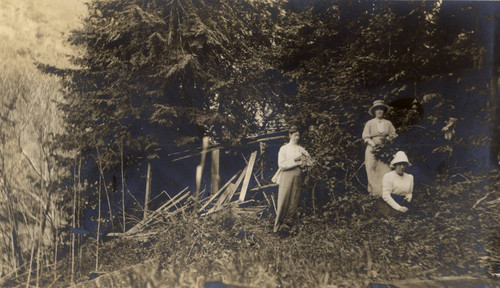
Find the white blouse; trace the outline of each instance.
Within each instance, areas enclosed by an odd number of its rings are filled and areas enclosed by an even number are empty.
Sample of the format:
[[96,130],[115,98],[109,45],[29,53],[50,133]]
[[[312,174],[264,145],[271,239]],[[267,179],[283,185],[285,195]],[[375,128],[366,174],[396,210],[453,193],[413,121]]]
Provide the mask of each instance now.
[[308,152],[302,147],[298,145],[290,143],[287,143],[280,148],[278,156],[278,165],[279,169],[272,179],[272,182],[279,183],[279,177],[282,171],[294,168],[298,166],[295,159],[300,158],[302,156],[306,156],[306,163],[302,163],[307,166],[312,166],[312,160]]
[[398,136],[395,129],[393,125],[389,120],[373,118],[366,123],[364,129],[362,133],[362,137],[365,143],[371,138],[376,144],[380,144],[381,140],[380,139],[388,135],[391,138],[395,138]]
[[383,178],[383,188],[382,197],[386,203],[396,210],[398,210],[402,207],[392,198],[391,194],[399,195],[404,196],[411,195],[413,191],[414,181],[413,175],[405,173],[401,176],[396,171],[392,171],[385,174]]

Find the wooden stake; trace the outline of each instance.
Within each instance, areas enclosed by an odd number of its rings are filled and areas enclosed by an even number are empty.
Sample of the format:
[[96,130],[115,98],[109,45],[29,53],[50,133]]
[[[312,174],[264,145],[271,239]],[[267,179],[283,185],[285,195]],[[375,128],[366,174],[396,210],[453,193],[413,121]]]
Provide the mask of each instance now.
[[266,145],[266,143],[262,142],[259,143],[260,153],[260,175],[261,181],[264,181],[264,172],[263,174],[264,168],[264,158],[263,156],[265,151]]
[[212,194],[219,190],[220,174],[219,164],[220,150],[218,149],[211,151],[212,158],[211,159],[211,188],[210,193]]
[[195,201],[195,207],[194,211],[198,211],[198,205],[200,192],[203,173],[203,169],[205,161],[207,149],[209,145],[210,139],[210,137],[206,136],[204,136],[202,142],[202,146],[201,159],[200,163],[196,168],[196,180]]
[[242,187],[240,194],[239,201],[244,201],[245,199],[246,194],[252,173],[253,166],[254,166],[257,153],[257,151],[255,151],[251,154],[248,166],[248,168],[246,171],[245,179],[244,179]]

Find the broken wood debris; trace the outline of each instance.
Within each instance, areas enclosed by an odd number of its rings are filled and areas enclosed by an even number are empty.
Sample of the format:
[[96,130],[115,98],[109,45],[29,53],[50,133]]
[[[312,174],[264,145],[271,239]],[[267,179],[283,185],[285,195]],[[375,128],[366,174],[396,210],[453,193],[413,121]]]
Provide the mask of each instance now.
[[[250,156],[246,166],[234,175],[216,192],[202,199],[196,199],[197,192],[193,196],[187,187],[172,197],[167,194],[170,199],[154,211],[148,211],[147,215],[135,225],[124,233],[109,233],[108,236],[129,236],[133,237],[148,234],[144,230],[152,225],[165,220],[166,217],[170,218],[184,211],[194,209],[201,217],[206,216],[229,208],[233,215],[257,215],[261,214],[264,210],[272,205],[275,210],[274,196],[270,201],[266,194],[267,205],[257,205],[251,206],[242,204],[249,204],[256,201],[252,199],[244,200],[249,192],[253,192],[275,187],[278,185],[276,184],[261,185],[260,181],[255,181],[257,186],[250,188],[250,183],[252,179],[257,180],[254,169],[257,157],[257,151],[253,151]],[[201,185],[200,176],[197,172],[197,190]],[[233,201],[233,197],[239,194],[239,197]],[[195,203],[198,203],[201,207],[197,209]],[[197,169],[198,173],[200,169],[199,165]]]

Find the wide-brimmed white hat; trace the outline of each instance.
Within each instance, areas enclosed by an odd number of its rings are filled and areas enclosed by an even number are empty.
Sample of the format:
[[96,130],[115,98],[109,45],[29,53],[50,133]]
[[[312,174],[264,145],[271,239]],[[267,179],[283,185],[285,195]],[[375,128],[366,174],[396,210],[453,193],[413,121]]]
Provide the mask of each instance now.
[[370,107],[368,111],[370,115],[374,115],[373,112],[374,108],[379,107],[383,107],[385,109],[385,113],[387,113],[390,109],[390,107],[389,106],[385,104],[383,100],[375,100],[373,103],[372,107]]
[[398,151],[394,156],[393,160],[391,161],[390,166],[392,168],[394,168],[395,164],[402,163],[407,163],[409,167],[411,164],[408,159],[407,155],[402,151]]

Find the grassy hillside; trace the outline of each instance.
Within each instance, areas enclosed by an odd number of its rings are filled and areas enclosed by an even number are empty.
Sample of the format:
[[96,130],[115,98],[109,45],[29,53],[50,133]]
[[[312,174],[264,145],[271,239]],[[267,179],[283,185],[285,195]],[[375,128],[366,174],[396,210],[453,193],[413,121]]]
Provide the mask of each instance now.
[[80,26],[82,17],[84,17],[86,9],[83,0],[44,0],[40,1],[32,0],[4,0],[0,2],[0,58],[7,60],[3,63],[14,66],[25,65],[33,60],[60,66],[68,66],[68,61],[66,55],[71,55],[75,53],[74,48],[69,46],[66,39],[70,31]]
[[[62,98],[60,81],[57,77],[43,74],[35,67],[37,62],[63,67],[69,67],[68,56],[78,52],[65,41],[70,31],[79,26],[86,9],[83,1],[69,0],[1,0],[0,5],[0,113],[3,117],[0,121],[0,133],[1,137],[0,150],[2,188],[0,192],[0,216],[0,275],[10,273],[15,266],[11,256],[11,231],[13,226],[9,207],[17,214],[17,241],[24,260],[28,258],[33,245],[33,235],[39,234],[40,228],[37,224],[44,217],[40,215],[40,203],[47,202],[48,196],[39,185],[41,178],[48,185],[64,172],[65,167],[58,167],[51,154],[47,152],[46,145],[52,135],[62,133],[63,129],[61,114],[56,105]],[[53,207],[50,211],[53,227],[61,225],[61,211]],[[49,232],[43,238],[44,243],[54,242]],[[52,197],[51,202],[56,203],[58,197]]]
[[[309,207],[311,203],[302,202],[300,222],[298,232],[278,234],[272,233],[273,213],[259,218],[236,216],[228,209],[204,218],[199,218],[180,212],[174,219],[166,215],[158,218],[158,224],[136,235],[109,240],[99,250],[99,269],[95,271],[95,240],[91,238],[82,250],[84,256],[80,263],[77,287],[207,287],[206,283],[221,282],[238,287],[369,287],[370,283],[388,283],[401,287],[495,287],[500,267],[498,212],[500,179],[498,170],[483,173],[457,175],[448,181],[430,186],[421,186],[416,189],[412,209],[408,213],[395,218],[385,219],[372,215],[373,199],[358,191],[322,208],[315,216]],[[70,258],[60,262],[62,275],[70,275]],[[68,276],[60,279],[54,286],[64,287],[68,284]],[[25,282],[22,277],[6,283],[15,286]],[[48,285],[53,279],[45,279]]]

